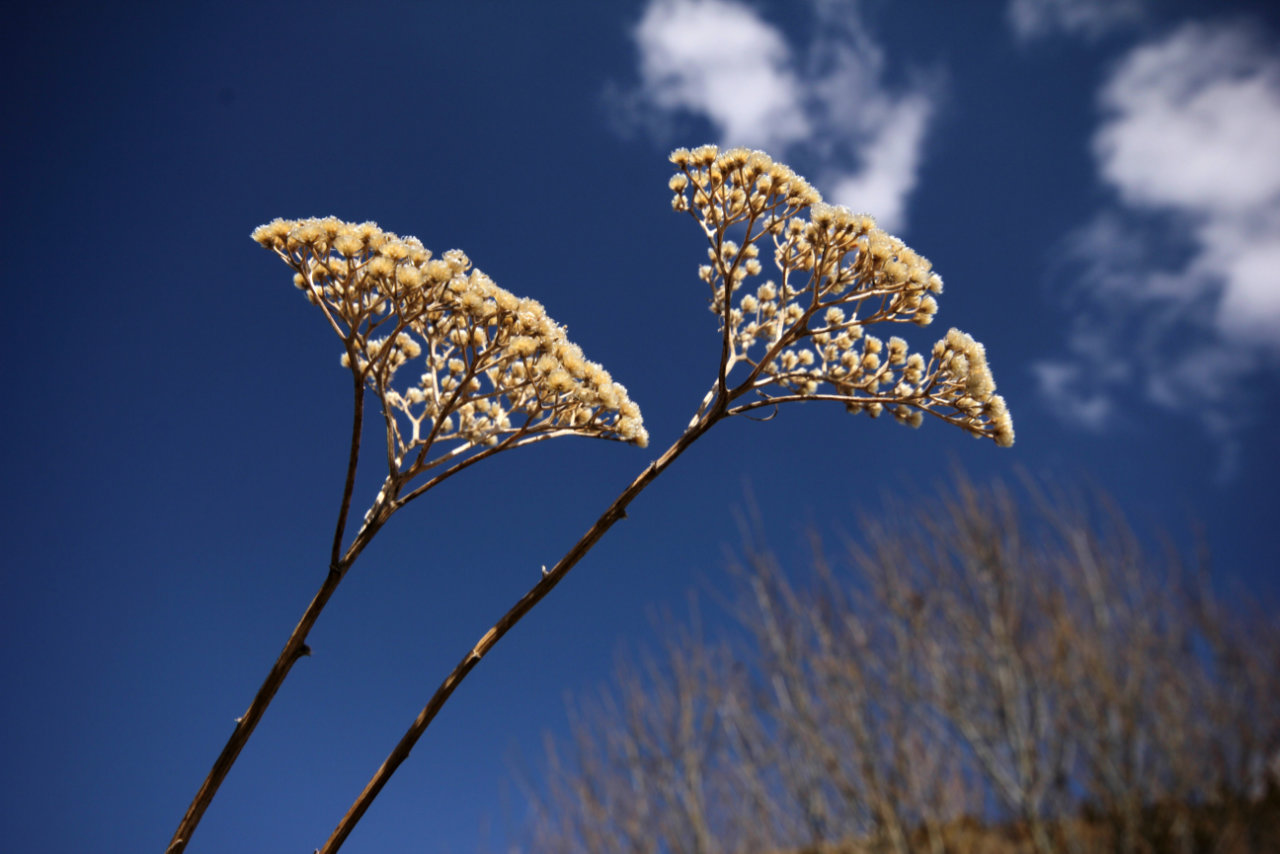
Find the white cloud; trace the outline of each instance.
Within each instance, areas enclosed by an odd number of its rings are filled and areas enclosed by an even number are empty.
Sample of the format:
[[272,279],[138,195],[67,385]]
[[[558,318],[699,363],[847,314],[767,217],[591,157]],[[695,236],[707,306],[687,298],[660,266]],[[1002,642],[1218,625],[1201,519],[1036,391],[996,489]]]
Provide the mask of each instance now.
[[739,0],[651,0],[633,33],[640,55],[640,102],[664,114],[685,113],[705,118],[714,126],[718,144],[764,148],[799,168],[813,168],[817,186],[827,190],[827,200],[875,215],[885,229],[898,230],[905,226],[908,198],[915,187],[936,96],[927,82],[891,87],[884,80],[885,61],[882,49],[868,37],[855,0],[811,0],[816,35],[798,51],[780,30]]
[[1200,249],[1193,268],[1188,271],[1187,277],[1221,282],[1222,292],[1215,313],[1216,326],[1225,337],[1269,349],[1280,356],[1280,199],[1264,208],[1236,217],[1213,217],[1201,225],[1196,234]]
[[1182,208],[1214,217],[1280,202],[1280,63],[1263,51],[1242,27],[1214,27],[1188,23],[1163,41],[1136,47],[1119,66],[1100,94],[1108,118],[1094,139],[1094,150],[1103,176],[1131,205]]
[[1108,118],[1095,137],[1094,150],[1102,177],[1132,207],[1179,214],[1186,222],[1195,253],[1180,275],[1189,294],[1214,285],[1222,291],[1215,315],[1219,332],[1280,351],[1280,171],[1280,61],[1263,50],[1242,27],[1211,27],[1190,23],[1161,42],[1136,48],[1116,71],[1101,94]]
[[1143,17],[1145,0],[1010,0],[1006,10],[1007,20],[1019,42],[1026,43],[1058,33],[1082,37],[1089,40],[1096,39],[1107,33],[1134,23]]
[[[1073,407],[1057,405],[1090,385],[1114,396],[1139,393],[1156,406],[1196,412],[1213,434],[1226,435],[1246,412],[1239,392],[1260,367],[1280,363],[1280,58],[1259,44],[1244,25],[1208,25],[1191,23],[1161,39],[1136,46],[1117,65],[1099,94],[1103,117],[1092,142],[1099,177],[1119,200],[1068,241],[1068,254],[1079,266],[1079,312],[1065,358],[1041,363],[1036,369],[1042,393],[1068,418]],[[1091,407],[1075,420],[1094,428],[1113,407]],[[1105,364],[1126,358],[1135,370],[1124,376],[1104,375]]]
[[634,33],[641,57],[640,71],[645,91],[655,106],[672,111],[681,109],[703,114],[737,144],[756,147],[779,148],[808,134],[808,125],[802,109],[802,86],[793,71],[791,52],[780,33],[757,16],[751,9],[729,0],[657,0],[649,5]]

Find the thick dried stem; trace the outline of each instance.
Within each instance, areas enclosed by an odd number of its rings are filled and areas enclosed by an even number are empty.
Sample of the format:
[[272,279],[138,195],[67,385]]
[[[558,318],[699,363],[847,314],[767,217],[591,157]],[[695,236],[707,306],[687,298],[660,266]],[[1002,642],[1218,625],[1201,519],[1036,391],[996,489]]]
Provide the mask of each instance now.
[[319,853],[330,854],[338,850],[399,766],[409,755],[414,746],[455,690],[482,659],[529,611],[551,592],[617,521],[625,518],[628,505],[680,455],[724,415],[717,411],[693,425],[657,460],[651,463],[613,502],[570,550],[486,632],[443,681],[346,813]]
[[244,715],[239,719],[233,732],[201,786],[178,827],[165,854],[180,854],[185,848],[212,799],[294,664],[299,658],[310,654],[305,638],[342,578],[342,573],[332,569],[298,624],[293,631],[280,655]]

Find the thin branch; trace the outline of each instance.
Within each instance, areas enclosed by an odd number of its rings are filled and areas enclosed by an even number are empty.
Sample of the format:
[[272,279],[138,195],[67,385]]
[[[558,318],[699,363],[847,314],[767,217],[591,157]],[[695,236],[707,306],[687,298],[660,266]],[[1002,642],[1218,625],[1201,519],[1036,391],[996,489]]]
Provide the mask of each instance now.
[[[329,569],[323,582],[292,633],[247,710],[236,722],[236,726],[174,833],[165,854],[181,854],[222,783],[296,661],[310,653],[305,640],[318,617],[359,552],[372,534],[367,523],[362,529],[346,555],[340,555],[357,472],[362,433],[364,402],[364,379],[353,358],[351,368],[354,384],[353,418],[348,463],[338,517],[336,521]],[[372,520],[376,531],[382,521]]]
[[364,383],[360,372],[355,366],[355,361],[352,353],[352,372],[354,384],[353,416],[352,433],[348,466],[340,508],[336,524],[331,553],[331,571],[338,566],[342,544],[357,472],[363,421],[364,397]]
[[[490,446],[475,454],[460,461],[410,492],[397,502],[397,507],[403,506],[457,473],[483,459],[505,450],[521,447],[554,438],[580,435],[579,431],[567,428],[544,432],[525,433],[523,429],[513,433],[496,445]],[[414,476],[435,466],[453,456],[453,451],[450,454],[440,457],[420,469],[415,468],[412,472]],[[608,436],[591,437],[608,441],[626,441]],[[475,446],[462,446],[462,450],[467,450]]]

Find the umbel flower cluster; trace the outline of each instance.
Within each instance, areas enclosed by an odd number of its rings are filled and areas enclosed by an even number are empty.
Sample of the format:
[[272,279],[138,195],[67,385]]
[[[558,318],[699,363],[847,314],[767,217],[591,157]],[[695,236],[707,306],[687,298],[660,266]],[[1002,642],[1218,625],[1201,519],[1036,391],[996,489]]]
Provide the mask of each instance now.
[[[414,237],[400,237],[371,223],[354,224],[332,218],[274,221],[253,231],[253,240],[272,250],[294,270],[294,283],[324,314],[345,345],[342,363],[353,371],[383,402],[394,468],[416,471],[456,459],[475,448],[568,434],[609,438],[646,446],[648,439],[638,407],[601,366],[588,360],[535,300],[515,297],[473,266],[463,251],[450,250],[437,259]],[[393,383],[402,368],[416,375],[409,382]],[[452,443],[444,455],[430,456],[436,443]]]
[[[745,364],[750,370],[738,393],[754,392],[753,399],[728,411],[735,414],[798,399],[829,399],[843,402],[848,410],[876,417],[887,411],[902,423],[919,427],[925,412],[1007,447],[1015,440],[1012,421],[1002,396],[997,395],[983,346],[954,328],[925,355],[910,352],[905,340],[896,336],[884,340],[863,330],[875,323],[930,324],[936,311],[942,280],[929,261],[880,228],[870,216],[822,203],[820,194],[792,170],[761,152],[738,148],[722,152],[710,145],[674,151],[670,160],[680,169],[669,182],[674,210],[692,214],[709,241],[709,261],[698,272],[711,289],[710,307],[720,318],[724,341],[720,385],[737,364]],[[770,252],[778,277],[763,280],[762,244]]]
[[[253,239],[279,256],[294,271],[294,281],[343,342],[342,363],[353,375],[353,419],[347,472],[325,578],[193,799],[172,838],[167,854],[181,854],[222,783],[297,660],[311,653],[305,641],[326,604],[365,547],[395,512],[460,470],[504,450],[568,434],[648,445],[639,408],[601,366],[588,360],[535,300],[519,298],[499,287],[456,249],[436,258],[417,239],[331,218],[273,221],[254,230]],[[929,325],[943,284],[927,260],[878,227],[870,217],[825,204],[805,180],[761,152],[705,146],[674,151],[673,208],[694,218],[709,242],[709,262],[698,271],[710,288],[710,307],[720,320],[722,356],[711,388],[682,434],[627,485],[580,538],[472,645],[436,690],[318,852],[335,853],[460,684],[496,644],[560,583],[626,513],[629,504],[707,431],[726,418],[797,401],[831,400],[875,418],[887,411],[901,422],[918,427],[927,413],[1002,446],[1013,445],[1013,425],[978,342],[954,328],[925,354],[911,352],[902,337],[879,338],[865,330],[877,323]],[[370,390],[380,404],[386,431],[387,475],[355,535],[346,540]],[[765,277],[767,259],[778,275]]]

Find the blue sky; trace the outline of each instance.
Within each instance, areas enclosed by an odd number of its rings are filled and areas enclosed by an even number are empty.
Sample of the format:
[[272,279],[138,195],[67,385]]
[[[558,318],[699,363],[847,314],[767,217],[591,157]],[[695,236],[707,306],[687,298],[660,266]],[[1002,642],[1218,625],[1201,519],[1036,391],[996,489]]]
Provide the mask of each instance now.
[[[621,487],[681,432],[714,374],[719,341],[696,270],[706,253],[694,223],[670,210],[668,151],[705,142],[763,147],[807,176],[828,200],[869,212],[933,262],[948,284],[936,324],[909,337],[921,349],[955,325],[984,343],[1018,431],[1007,452],[933,422],[916,432],[816,404],[789,407],[768,424],[739,420],[717,427],[632,505],[629,518],[472,674],[344,848],[349,852],[497,850],[522,818],[512,756],[533,770],[543,731],[565,732],[564,698],[606,681],[617,649],[654,637],[653,613],[725,584],[723,555],[749,491],[775,545],[801,553],[804,530],[846,531],[887,494],[927,494],[957,465],[979,480],[1026,470],[1055,483],[1104,486],[1146,531],[1167,528],[1186,545],[1199,525],[1222,575],[1261,600],[1278,594],[1276,521],[1280,442],[1280,18],[1263,3],[1060,0],[955,3],[826,1],[401,2],[118,6],[49,3],[11,13],[6,27],[3,204],[11,326],[2,343],[8,380],[3,638],[3,789],[0,835],[14,851],[159,851],[322,577],[343,474],[350,401],[338,341],[248,232],[274,217],[336,216],[418,236],[434,252],[460,247],[503,288],[535,298],[642,406],[651,448],[562,438],[479,465],[395,517],[354,568],[309,639],[315,654],[297,666],[201,825],[190,852],[310,850],[322,841],[442,677],[495,619],[579,536]],[[378,488],[371,473],[356,489],[361,508]]]

